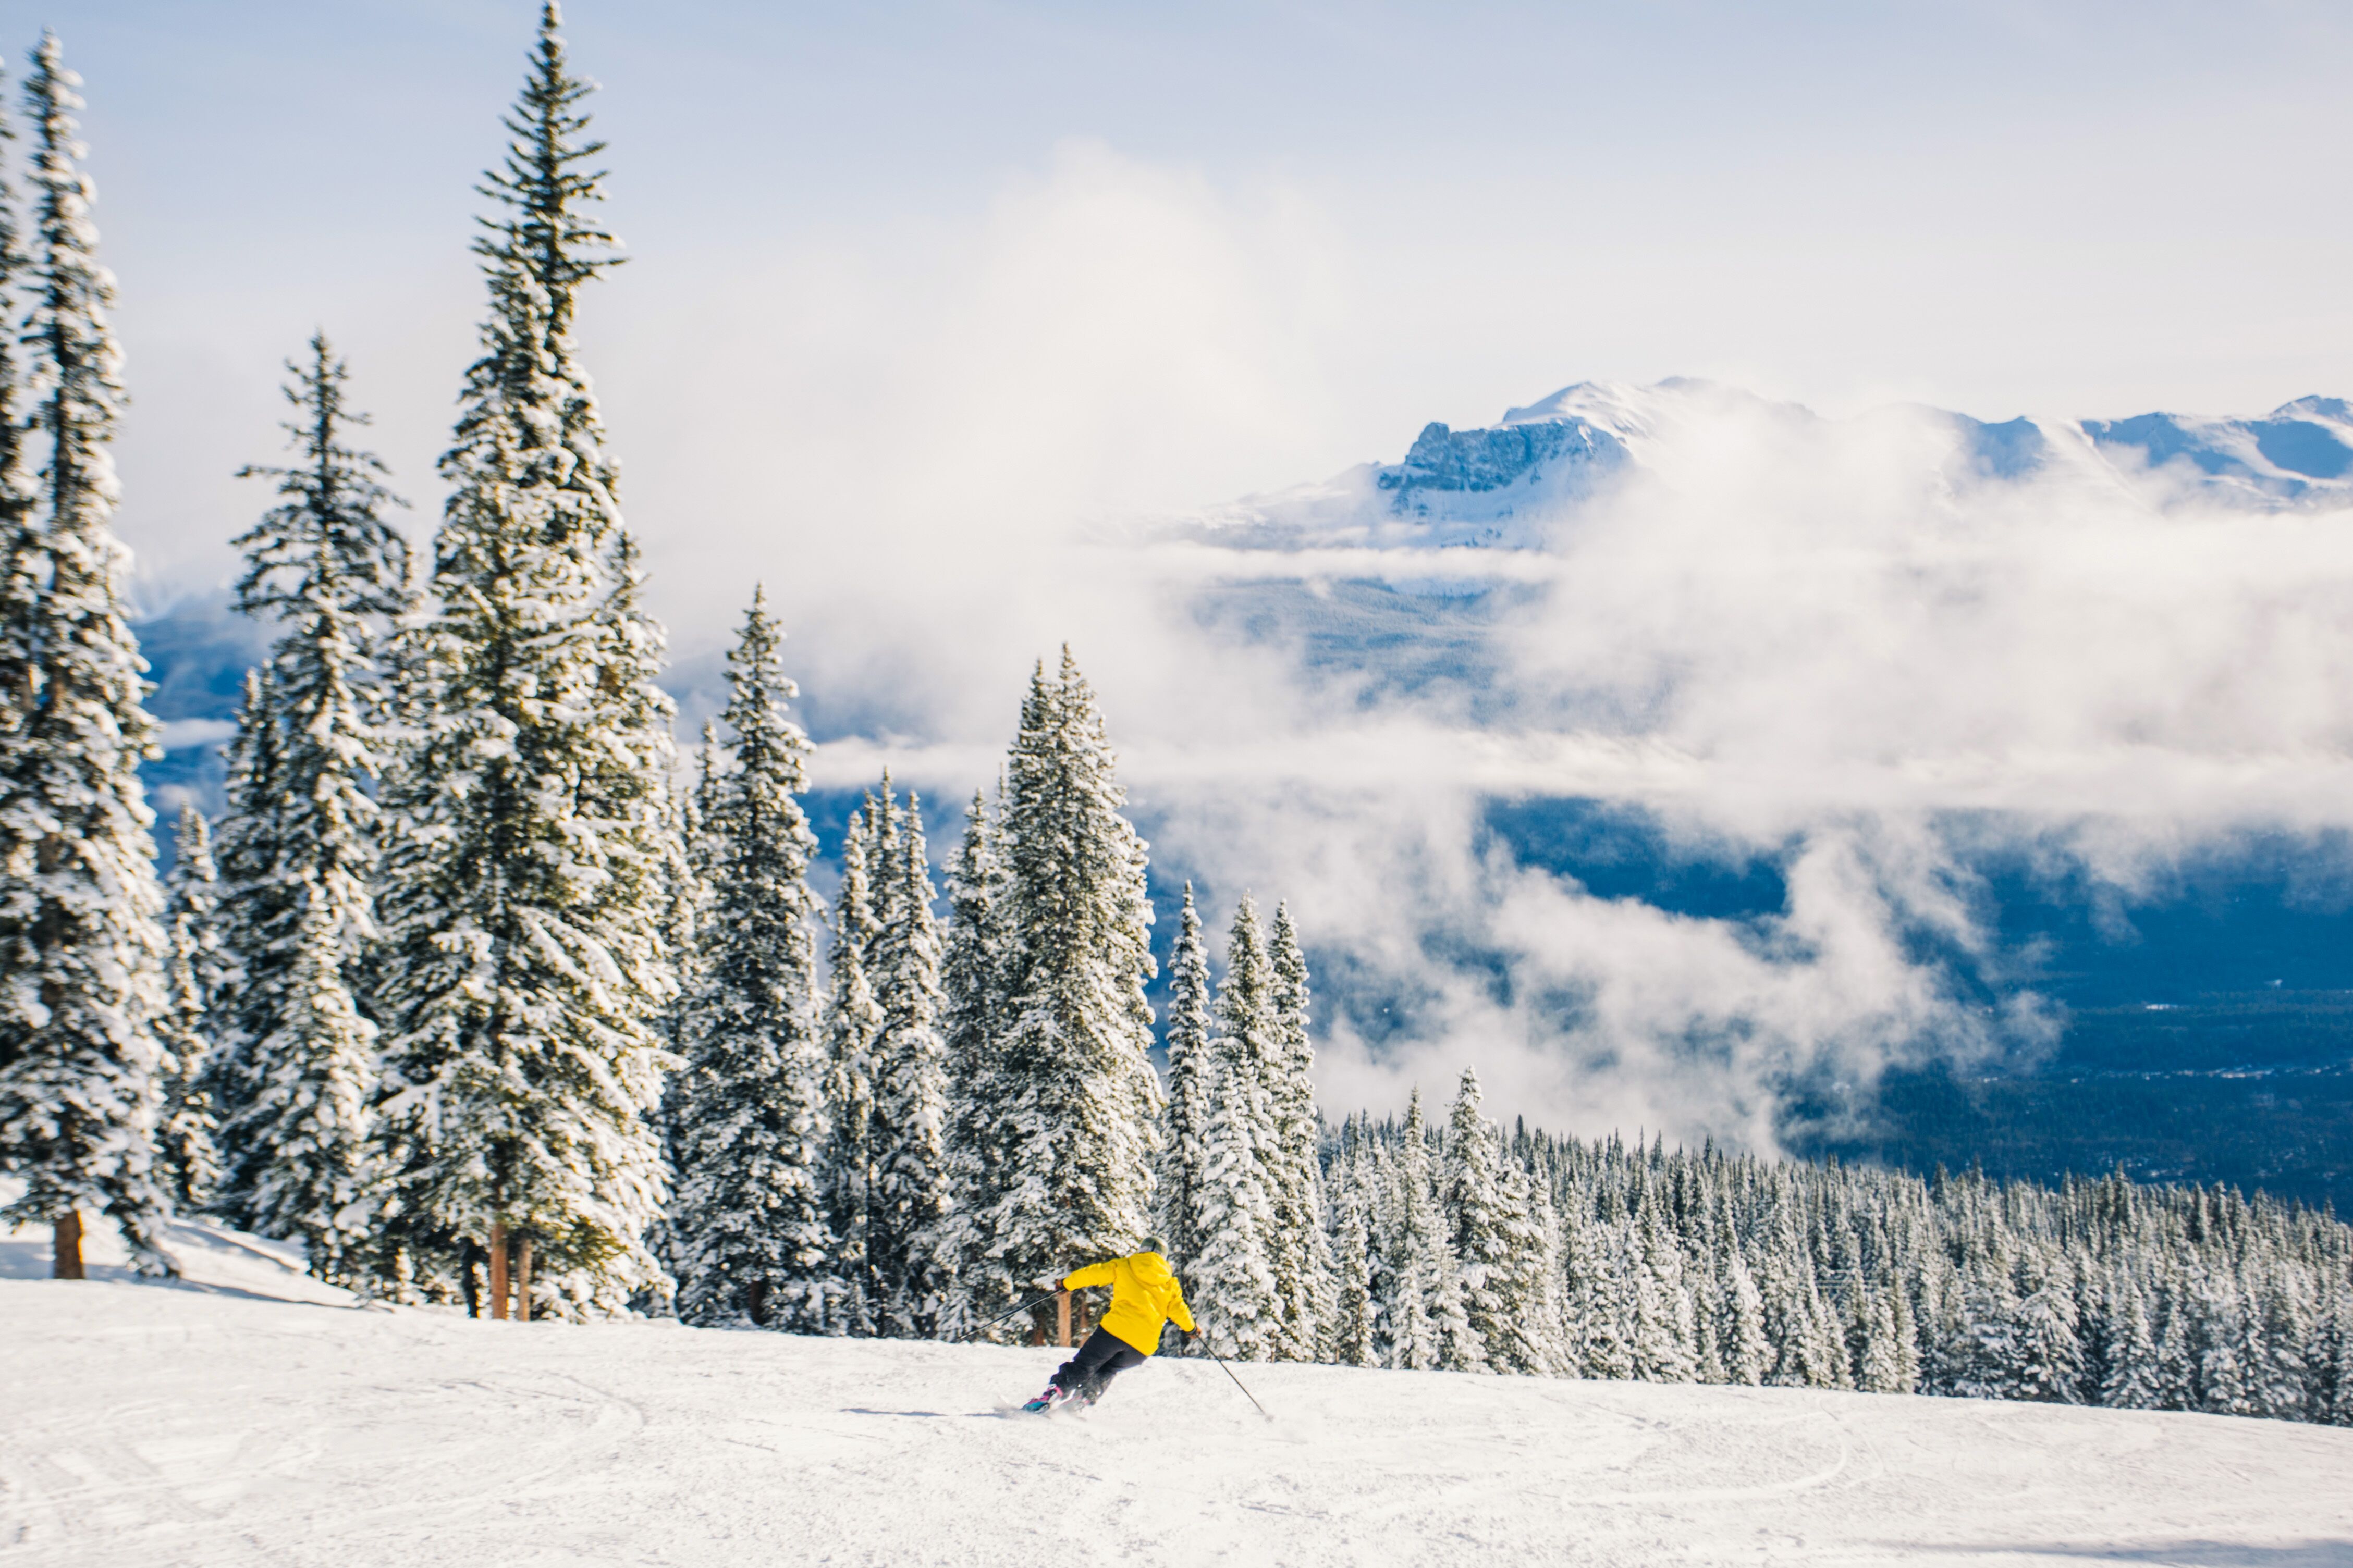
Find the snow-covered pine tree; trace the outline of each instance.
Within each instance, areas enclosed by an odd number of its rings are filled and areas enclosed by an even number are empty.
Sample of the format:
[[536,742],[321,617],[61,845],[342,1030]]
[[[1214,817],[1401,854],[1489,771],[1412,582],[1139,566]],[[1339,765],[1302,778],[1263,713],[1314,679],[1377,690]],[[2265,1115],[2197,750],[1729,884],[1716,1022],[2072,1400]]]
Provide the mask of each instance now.
[[2229,1264],[2219,1261],[2193,1271],[2193,1298],[2198,1309],[2198,1384],[2201,1408],[2213,1414],[2253,1415],[2253,1398],[2242,1328],[2243,1300]]
[[1143,989],[1155,969],[1150,950],[1145,847],[1124,816],[1112,751],[1092,692],[1066,647],[1057,674],[1036,669],[1009,763],[1005,826],[1008,938],[1004,1028],[995,1068],[1004,1078],[990,1184],[971,1218],[985,1262],[971,1288],[976,1300],[1007,1302],[1085,1261],[1131,1251],[1147,1227],[1162,1093],[1148,1058],[1154,1020]]
[[1205,1240],[1201,1206],[1208,1158],[1208,1134],[1212,1114],[1212,1081],[1216,1062],[1215,1030],[1208,956],[1190,881],[1185,887],[1179,933],[1170,959],[1171,982],[1165,1036],[1168,1076],[1166,1126],[1156,1194],[1159,1232],[1171,1264],[1181,1279],[1189,1279]]
[[[16,331],[0,330],[0,740],[13,746],[33,715],[43,597],[48,583],[48,569],[40,531],[35,525],[37,487],[28,458],[25,376]],[[20,229],[16,192],[0,165],[0,300],[14,301],[25,286],[28,256]],[[12,120],[0,101],[0,145],[16,140]]]
[[1314,1053],[1310,1032],[1311,978],[1287,904],[1279,901],[1269,939],[1276,1051],[1267,1081],[1275,1141],[1269,1162],[1276,1225],[1272,1258],[1285,1328],[1282,1353],[1288,1359],[1316,1360],[1324,1349],[1335,1304],[1333,1262],[1323,1224],[1324,1204],[1319,1152],[1321,1132],[1312,1074]]
[[697,811],[698,857],[709,900],[691,988],[678,1011],[683,1067],[669,1104],[679,1184],[670,1213],[671,1250],[679,1273],[678,1313],[691,1324],[744,1321],[795,1331],[827,1332],[835,1321],[839,1291],[823,1187],[827,1129],[824,1051],[816,1002],[814,929],[821,915],[806,877],[815,841],[796,795],[805,789],[808,741],[786,710],[797,689],[781,670],[781,633],[757,594],[729,660],[732,767],[722,770],[707,759]]
[[869,1235],[873,1178],[874,1051],[883,1021],[866,969],[878,928],[872,907],[870,863],[892,812],[871,793],[847,824],[842,853],[842,876],[834,904],[825,1033],[828,1070],[827,1093],[831,1135],[827,1163],[829,1218],[843,1294],[834,1331],[860,1335],[875,1333],[877,1307]]
[[1226,972],[1217,996],[1209,1116],[1204,1140],[1208,1154],[1198,1194],[1201,1247],[1187,1278],[1207,1348],[1227,1359],[1264,1361],[1282,1355],[1287,1328],[1274,1266],[1278,1217],[1271,1188],[1279,1174],[1271,1155],[1277,1134],[1269,1081],[1280,1061],[1272,973],[1253,900],[1242,896],[1229,939]]
[[1375,1366],[1379,1364],[1377,1308],[1371,1274],[1372,1229],[1368,1214],[1369,1199],[1360,1175],[1345,1186],[1336,1198],[1336,1298],[1330,1357],[1343,1365]]
[[1672,1265],[1672,1247],[1660,1233],[1654,1211],[1645,1200],[1623,1236],[1623,1252],[1629,1270],[1631,1312],[1630,1349],[1633,1359],[1634,1375],[1647,1381],[1688,1381],[1692,1374],[1692,1361],[1683,1335],[1678,1331],[1682,1313],[1687,1310]]
[[2064,1255],[2052,1248],[2037,1246],[2027,1248],[2021,1270],[2022,1287],[2014,1316],[2018,1361],[2014,1371],[2015,1396],[2048,1402],[2076,1403],[2079,1399],[2084,1360],[2073,1299],[2072,1270]]
[[1440,1181],[1450,1245],[1462,1274],[1465,1311],[1471,1330],[1484,1346],[1502,1339],[1517,1304],[1510,1300],[1510,1253],[1517,1239],[1504,1209],[1499,1155],[1493,1131],[1481,1114],[1482,1093],[1474,1068],[1464,1068],[1451,1111]]
[[2196,1352],[2197,1325],[2190,1309],[2188,1283],[2174,1259],[2164,1260],[2164,1277],[2156,1296],[2158,1303],[2156,1372],[2153,1379],[2159,1409],[2183,1411],[2200,1409],[2200,1394]]
[[[658,1025],[666,1047],[683,1064],[687,1061],[685,1007],[703,984],[701,950],[710,902],[709,874],[714,847],[702,827],[702,812],[710,799],[719,752],[715,719],[706,718],[695,754],[695,784],[675,793],[672,801],[680,855],[670,868],[665,938],[670,952],[677,990]],[[678,1176],[683,1163],[679,1142],[678,1110],[686,1091],[683,1066],[666,1081],[662,1101],[652,1113],[671,1179],[670,1200],[648,1233],[647,1244],[667,1278],[641,1289],[632,1307],[654,1316],[676,1316],[678,1282],[685,1271],[674,1223],[679,1195]]]
[[2353,1426],[2353,1280],[2340,1279],[2336,1288],[2330,1319],[2333,1352],[2329,1359],[2330,1373],[2326,1418],[2334,1425]]
[[1506,1314],[1498,1329],[1486,1342],[1489,1363],[1496,1371],[1530,1375],[1556,1375],[1567,1362],[1555,1208],[1544,1183],[1531,1181],[1529,1173],[1517,1161],[1505,1157],[1502,1168],[1501,1209],[1509,1237],[1501,1263],[1502,1279],[1490,1282]]
[[1434,1319],[1432,1306],[1441,1290],[1440,1256],[1445,1250],[1444,1220],[1430,1186],[1427,1133],[1418,1088],[1413,1090],[1392,1171],[1391,1224],[1387,1248],[1386,1289],[1381,1306],[1392,1368],[1429,1370],[1442,1365],[1445,1352],[1444,1325]]
[[[225,772],[224,795],[233,810],[223,825],[227,831],[211,836],[211,849],[216,881],[225,889],[265,882],[274,862],[274,847],[261,837],[248,838],[238,832],[233,808],[237,801],[267,799],[277,770],[280,736],[268,717],[270,702],[267,667],[249,668],[244,675],[235,731],[223,751]],[[218,1122],[225,1110],[250,1103],[257,1090],[244,1054],[233,1048],[233,990],[216,998],[208,1025],[215,1045],[206,1059],[202,1086]],[[216,915],[219,945],[234,969],[237,951],[255,945],[237,930],[245,919],[241,903],[232,898],[220,900]]]
[[2110,1316],[2113,1326],[2108,1363],[2100,1390],[2100,1405],[2123,1408],[2158,1408],[2161,1400],[2157,1384],[2158,1355],[2144,1294],[2129,1269],[2119,1265],[2112,1277],[2109,1288]]
[[381,484],[382,461],[347,444],[346,427],[369,421],[346,405],[347,369],[319,333],[284,393],[298,415],[286,425],[298,461],[289,468],[248,467],[240,476],[274,479],[281,501],[237,541],[248,565],[237,589],[239,610],[281,627],[264,668],[248,688],[223,838],[225,938],[240,979],[217,1008],[223,1066],[214,1075],[224,1168],[216,1206],[240,1227],[306,1243],[314,1272],[337,1279],[366,1232],[360,1195],[366,1100],[374,1085],[375,1027],[355,1003],[355,968],[375,933],[371,887],[377,854],[375,798],[385,695],[378,651],[384,630],[407,608],[408,546],[382,514],[398,500]]
[[1568,1310],[1573,1363],[1579,1375],[1609,1379],[1627,1379],[1634,1376],[1632,1313],[1628,1300],[1630,1268],[1619,1227],[1572,1212],[1564,1222],[1563,1262],[1569,1290]]
[[536,1256],[541,1289],[515,1293],[573,1311],[617,1309],[659,1274],[643,1239],[665,1196],[662,1152],[650,1119],[670,1057],[655,1026],[675,987],[665,941],[668,873],[680,853],[669,795],[670,704],[651,682],[661,635],[641,610],[594,393],[572,338],[578,289],[615,262],[611,238],[586,217],[601,178],[582,166],[603,144],[585,140],[586,83],[570,73],[549,0],[505,159],[482,187],[504,209],[476,241],[491,297],[481,356],[467,373],[454,444],[440,466],[452,489],[435,542],[431,611],[403,641],[404,710],[413,734],[385,791],[389,826],[380,901],[386,1090],[379,1113],[387,1180],[384,1222],[399,1248],[445,1292],[467,1242],[488,1248],[494,1314],[504,1311],[506,1262],[527,1276]]
[[156,1028],[170,1058],[166,1066],[158,1142],[159,1158],[175,1208],[194,1213],[207,1205],[219,1174],[217,1128],[206,1078],[215,1010],[227,991],[234,966],[220,942],[218,881],[206,816],[191,803],[183,805],[175,821],[174,864],[166,883],[168,950],[165,1010]]
[[1016,1086],[1001,1064],[1001,1031],[1011,946],[1008,928],[1010,900],[998,827],[983,795],[976,791],[968,809],[960,846],[946,872],[949,914],[942,961],[942,1026],[948,1080],[948,1122],[944,1144],[950,1203],[925,1246],[947,1288],[936,1332],[952,1337],[974,1331],[980,1318],[1010,1305],[1002,1274],[990,1264],[986,1216],[998,1184],[1006,1146],[1001,1135]]
[[1425,1266],[1425,1277],[1436,1282],[1429,1297],[1429,1313],[1440,1344],[1440,1365],[1450,1371],[1482,1372],[1489,1370],[1484,1342],[1472,1325],[1467,1310],[1465,1287],[1459,1260],[1448,1242],[1441,1216],[1440,1223],[1428,1233],[1430,1250]]
[[947,1116],[945,1050],[938,1023],[941,1008],[941,946],[933,906],[935,897],[918,796],[912,790],[876,873],[877,929],[870,954],[869,973],[881,1024],[873,1050],[873,1186],[868,1214],[868,1245],[880,1310],[878,1331],[896,1337],[921,1337],[935,1331],[947,1283],[927,1242],[947,1210],[948,1188],[944,1141]]
[[42,460],[34,498],[27,498],[22,451],[13,446],[18,407],[0,408],[13,444],[0,454],[0,506],[10,535],[0,663],[10,686],[0,748],[0,968],[10,979],[0,990],[0,1168],[22,1177],[26,1188],[0,1217],[53,1226],[55,1273],[80,1279],[81,1211],[100,1209],[116,1222],[142,1270],[170,1270],[157,1237],[171,1201],[155,1163],[163,1050],[153,1028],[164,1007],[163,904],[138,764],[153,752],[155,726],[143,708],[143,665],[121,605],[127,553],[110,527],[119,489],[108,451],[121,399],[119,351],[109,322],[114,279],[96,259],[91,184],[79,169],[73,110],[82,106],[53,32],[37,49],[25,99],[33,126],[34,247],[27,270],[28,427]]

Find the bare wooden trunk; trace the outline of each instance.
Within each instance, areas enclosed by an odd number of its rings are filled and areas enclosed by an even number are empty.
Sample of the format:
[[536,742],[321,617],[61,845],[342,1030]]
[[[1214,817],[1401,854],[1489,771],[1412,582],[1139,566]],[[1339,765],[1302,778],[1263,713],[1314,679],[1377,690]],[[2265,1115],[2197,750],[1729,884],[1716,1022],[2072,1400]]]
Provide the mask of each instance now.
[[1059,1344],[1063,1347],[1070,1347],[1072,1342],[1071,1335],[1072,1319],[1071,1291],[1063,1290],[1057,1294],[1057,1312]]
[[527,1322],[531,1317],[531,1283],[533,1255],[532,1237],[527,1232],[519,1238],[517,1246],[516,1293],[516,1319]]
[[506,1226],[502,1221],[492,1221],[488,1244],[491,1306],[490,1315],[495,1321],[502,1321],[508,1318],[508,1245]]
[[84,1224],[76,1210],[56,1220],[53,1225],[53,1277],[58,1279],[79,1280],[86,1279],[81,1249]]

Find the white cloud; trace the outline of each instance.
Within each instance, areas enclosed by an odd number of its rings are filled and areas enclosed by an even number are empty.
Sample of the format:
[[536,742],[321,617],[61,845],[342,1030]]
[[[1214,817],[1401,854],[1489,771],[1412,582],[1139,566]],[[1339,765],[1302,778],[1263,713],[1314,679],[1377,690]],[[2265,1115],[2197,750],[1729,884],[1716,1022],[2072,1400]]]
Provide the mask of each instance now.
[[[756,582],[765,582],[811,707],[858,732],[820,751],[820,783],[870,780],[886,759],[945,810],[994,774],[1031,661],[1070,640],[1097,687],[1165,868],[1293,900],[1310,941],[1411,1008],[1410,1025],[1380,1042],[1340,1032],[1325,1059],[1326,1099],[1395,1108],[1410,1080],[1440,1094],[1463,1061],[1479,1063],[1496,1109],[1589,1131],[1623,1125],[1765,1142],[1779,1076],[1799,1069],[1867,1080],[1891,1062],[2047,1033],[2031,1000],[1989,1017],[1976,988],[2012,978],[1935,822],[1946,811],[2007,813],[2055,864],[2120,889],[2151,883],[2172,858],[2251,821],[2313,831],[2352,817],[2353,528],[2342,515],[2230,515],[2070,466],[2018,489],[1955,482],[1934,420],[1900,414],[1833,425],[1736,399],[1698,403],[1641,453],[1647,476],[1557,517],[1546,553],[1324,550],[1285,559],[1200,544],[1125,542],[1103,523],[1315,476],[1296,453],[1344,449],[1383,322],[1364,313],[1366,250],[1294,187],[1142,162],[1078,140],[965,211],[930,210],[744,247],[642,252],[591,306],[591,347],[659,608],[685,661],[707,670]],[[1402,691],[1301,666],[1294,642],[1212,633],[1193,612],[1199,589],[1279,574],[1413,584],[1496,575],[1533,595],[1493,638],[1501,719],[1470,724],[1461,690]],[[1498,856],[1476,806],[1488,795],[1577,795],[1640,805],[1695,841],[1785,858],[1790,902],[1763,921],[1689,919],[1606,899]],[[417,342],[357,363],[364,385],[451,386],[465,338],[455,294],[435,293]],[[433,395],[398,398],[403,479],[429,520]],[[1430,308],[1485,339],[1507,332],[1525,278]],[[217,576],[191,546],[155,554],[193,584]]]

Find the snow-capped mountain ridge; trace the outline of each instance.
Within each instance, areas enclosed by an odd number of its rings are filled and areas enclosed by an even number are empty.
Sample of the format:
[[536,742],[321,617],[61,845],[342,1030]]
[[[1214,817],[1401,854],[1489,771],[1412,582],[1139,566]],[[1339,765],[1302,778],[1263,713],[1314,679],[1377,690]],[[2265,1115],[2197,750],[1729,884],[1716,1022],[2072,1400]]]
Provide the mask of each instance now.
[[[1425,425],[1398,462],[1361,464],[1324,481],[1238,500],[1187,520],[1179,531],[1242,549],[1541,547],[1546,540],[1538,521],[1577,505],[1627,470],[1652,468],[1662,449],[1712,419],[1741,418],[1782,423],[1794,434],[1835,425],[1807,408],[1706,380],[1675,377],[1644,386],[1576,382],[1528,405],[1508,408],[1494,425],[1460,430],[1436,421]],[[1995,422],[1928,407],[1889,408],[1857,416],[1859,422],[1909,418],[1947,433],[1948,473],[1956,483],[2021,483],[2065,466],[2095,481],[2143,491],[2168,504],[2185,500],[2251,512],[2353,504],[2353,404],[2317,395],[2296,399],[2257,417],[2219,417],[2156,412],[2115,420],[2020,416]]]

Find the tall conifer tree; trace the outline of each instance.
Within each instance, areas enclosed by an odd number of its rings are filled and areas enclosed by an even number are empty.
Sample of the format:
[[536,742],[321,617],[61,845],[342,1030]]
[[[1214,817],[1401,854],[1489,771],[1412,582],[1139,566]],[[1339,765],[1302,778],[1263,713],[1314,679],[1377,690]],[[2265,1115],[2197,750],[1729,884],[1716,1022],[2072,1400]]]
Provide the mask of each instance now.
[[165,1010],[158,1026],[159,1037],[172,1058],[166,1067],[158,1152],[175,1207],[185,1214],[207,1206],[218,1177],[217,1123],[206,1082],[214,1015],[228,991],[234,965],[220,942],[218,881],[206,816],[192,804],[184,804],[175,821],[174,865],[167,881],[166,922],[169,941]]
[[993,1144],[969,1220],[978,1269],[965,1286],[977,1300],[1005,1302],[1087,1259],[1132,1251],[1147,1227],[1161,1094],[1149,1058],[1152,1016],[1143,988],[1152,974],[1145,846],[1124,816],[1113,755],[1091,689],[1066,647],[1057,674],[1036,670],[1010,760],[1005,824],[1008,948],[993,1125],[981,1134]]
[[1273,1260],[1285,1329],[1282,1352],[1287,1359],[1315,1360],[1329,1334],[1335,1302],[1332,1259],[1323,1224],[1324,1200],[1309,1023],[1311,990],[1308,969],[1287,904],[1278,903],[1269,942],[1275,1052],[1269,1077],[1270,1109],[1275,1135],[1270,1163],[1276,1226]]
[[695,1324],[742,1321],[802,1332],[831,1328],[838,1295],[822,1187],[826,1145],[825,1062],[816,1005],[814,928],[821,916],[806,878],[815,842],[797,797],[805,788],[808,742],[786,708],[797,690],[781,670],[779,630],[757,595],[729,660],[732,767],[721,771],[707,757],[697,814],[710,908],[698,927],[701,953],[679,1016],[683,1068],[670,1104],[680,1184],[671,1224],[681,1317]]
[[8,515],[8,568],[0,664],[8,677],[7,732],[0,737],[0,965],[10,980],[0,991],[0,1167],[22,1176],[26,1189],[0,1217],[53,1225],[57,1274],[79,1279],[81,1210],[102,1210],[118,1224],[142,1268],[170,1269],[157,1238],[170,1203],[155,1158],[166,938],[139,763],[154,752],[155,725],[143,709],[143,665],[121,607],[127,553],[110,527],[119,490],[108,450],[122,398],[119,351],[109,322],[114,279],[100,262],[72,112],[81,105],[54,33],[44,35],[25,94],[33,128],[34,254],[25,268],[31,430],[42,465],[28,497],[17,452],[0,452],[0,509]]
[[1388,1247],[1387,1291],[1382,1305],[1392,1368],[1430,1370],[1443,1364],[1445,1326],[1437,1311],[1447,1271],[1440,1262],[1446,1250],[1443,1217],[1430,1187],[1426,1129],[1417,1088],[1411,1094],[1392,1173],[1391,1225]]
[[948,1117],[944,1146],[949,1203],[926,1247],[947,1289],[936,1331],[952,1335],[973,1331],[976,1319],[1010,1304],[997,1293],[1001,1277],[988,1263],[987,1208],[1000,1181],[1008,1143],[1001,1135],[1017,1086],[1004,1068],[1001,1046],[1012,946],[1009,931],[1010,898],[998,820],[978,790],[968,806],[961,842],[946,873],[949,915],[942,959],[942,1025],[948,1087]]
[[884,1022],[867,968],[879,930],[872,895],[872,869],[894,827],[895,806],[886,775],[881,801],[870,793],[847,824],[842,854],[842,876],[833,912],[826,1032],[828,1065],[828,1093],[832,1135],[828,1161],[830,1214],[843,1296],[838,1327],[842,1332],[874,1334],[879,1304],[871,1242],[874,1170],[875,1050]]
[[912,791],[875,876],[877,929],[868,967],[881,1025],[874,1048],[872,1128],[873,1186],[868,1213],[869,1248],[880,1310],[879,1332],[915,1338],[934,1331],[946,1285],[926,1243],[946,1211],[948,1190],[944,1142],[947,1119],[945,1050],[939,1027],[942,951],[933,907],[934,898],[919,799]]
[[617,1308],[659,1276],[643,1239],[665,1196],[662,1153],[650,1120],[670,1058],[656,1027],[676,984],[667,952],[670,879],[681,856],[668,793],[670,705],[652,683],[662,636],[643,613],[595,395],[572,338],[579,288],[616,262],[613,239],[588,217],[602,177],[586,166],[603,144],[586,140],[587,83],[571,74],[549,0],[504,161],[481,187],[501,206],[476,241],[491,297],[481,356],[467,374],[454,444],[440,466],[452,489],[435,542],[432,613],[404,642],[404,716],[414,735],[385,792],[390,823],[381,898],[387,1094],[380,1110],[387,1182],[385,1222],[411,1265],[446,1279],[464,1242],[489,1247],[494,1285],[503,1261],[539,1268],[540,1300],[570,1310]]
[[382,514],[399,500],[381,483],[382,461],[348,445],[347,427],[369,421],[346,405],[346,368],[319,333],[285,391],[298,416],[286,424],[298,461],[289,468],[247,468],[241,475],[275,479],[282,501],[237,541],[248,561],[237,595],[245,614],[275,620],[282,629],[240,715],[239,757],[268,758],[267,766],[233,768],[230,812],[223,826],[225,933],[240,981],[220,1006],[222,1067],[215,1073],[225,1165],[217,1205],[237,1226],[307,1243],[313,1269],[332,1278],[364,1234],[359,1190],[377,1030],[358,1008],[354,984],[362,951],[375,936],[371,890],[377,856],[375,783],[385,701],[378,653],[384,631],[407,608],[408,546]]
[[1232,1359],[1261,1361],[1284,1354],[1287,1331],[1276,1260],[1282,1242],[1274,1186],[1281,1178],[1271,1082],[1279,1068],[1281,1045],[1275,1014],[1274,978],[1254,903],[1246,893],[1240,902],[1229,939],[1226,973],[1219,991],[1206,1160],[1199,1190],[1200,1253],[1191,1270],[1191,1286],[1202,1303],[1199,1315],[1208,1350]]
[[1208,956],[1190,881],[1186,884],[1178,937],[1171,955],[1171,984],[1166,1029],[1167,1071],[1167,1125],[1157,1192],[1160,1233],[1169,1261],[1180,1277],[1188,1279],[1205,1244],[1203,1207],[1209,1160],[1208,1134],[1213,1113],[1212,1092],[1216,1064],[1216,1039]]
[[1474,1070],[1465,1068],[1451,1110],[1441,1179],[1442,1200],[1451,1233],[1449,1241],[1463,1272],[1465,1310],[1470,1326],[1484,1345],[1499,1345],[1510,1335],[1514,1318],[1533,1305],[1516,1300],[1513,1254],[1529,1239],[1521,1234],[1506,1202],[1500,1156],[1493,1131],[1482,1116],[1482,1091]]

